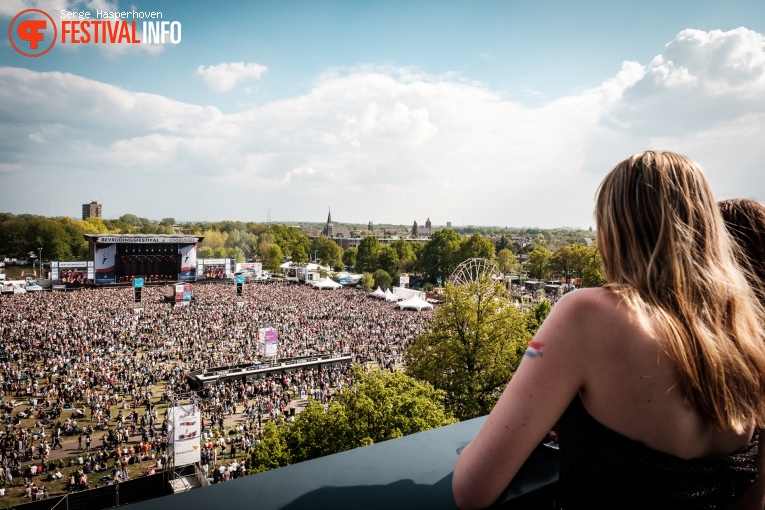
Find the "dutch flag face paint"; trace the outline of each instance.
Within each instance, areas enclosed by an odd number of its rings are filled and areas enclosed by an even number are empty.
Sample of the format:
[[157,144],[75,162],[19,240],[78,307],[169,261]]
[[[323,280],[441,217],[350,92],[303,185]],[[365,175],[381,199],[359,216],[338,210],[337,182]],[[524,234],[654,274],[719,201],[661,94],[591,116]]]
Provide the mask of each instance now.
[[535,357],[543,357],[543,352],[544,342],[532,341],[526,351],[524,355],[532,358]]

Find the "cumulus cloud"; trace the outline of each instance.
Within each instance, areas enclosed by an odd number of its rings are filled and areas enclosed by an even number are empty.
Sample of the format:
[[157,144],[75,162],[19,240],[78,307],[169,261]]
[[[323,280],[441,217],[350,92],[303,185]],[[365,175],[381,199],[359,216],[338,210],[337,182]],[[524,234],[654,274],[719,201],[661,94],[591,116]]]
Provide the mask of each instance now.
[[765,36],[744,27],[725,32],[719,31],[684,30],[666,45],[666,50],[644,66],[631,62],[624,65],[630,69],[631,80],[627,81],[621,94],[616,97],[603,118],[605,122],[645,134],[682,136],[713,124],[720,125],[744,114],[765,112]]
[[267,70],[266,66],[256,63],[233,62],[207,66],[200,65],[197,69],[196,72],[213,91],[222,92],[233,89],[239,83],[250,80],[258,80]]
[[[0,186],[16,184],[16,176],[50,176],[65,193],[88,191],[92,183],[119,182],[141,191],[141,211],[135,211],[135,202],[118,187],[107,197],[98,185],[99,196],[115,213],[136,212],[148,217],[164,217],[169,198],[203,196],[187,219],[262,219],[269,208],[274,218],[297,220],[321,219],[327,205],[340,204],[348,216],[336,220],[410,223],[430,216],[434,223],[592,226],[593,196],[598,183],[614,164],[631,153],[651,148],[676,150],[690,155],[705,165],[714,189],[722,196],[765,196],[760,162],[765,160],[765,111],[763,107],[763,36],[743,28],[727,32],[683,31],[648,63],[627,62],[600,86],[531,108],[483,85],[456,75],[429,75],[416,70],[373,66],[326,70],[304,95],[257,105],[237,113],[225,114],[217,109],[178,102],[165,97],[133,92],[66,73],[41,73],[0,67]],[[233,87],[242,77],[234,71],[235,77],[219,78],[218,87]],[[54,177],[64,170],[79,177],[70,184]],[[253,70],[250,80],[266,71]]]

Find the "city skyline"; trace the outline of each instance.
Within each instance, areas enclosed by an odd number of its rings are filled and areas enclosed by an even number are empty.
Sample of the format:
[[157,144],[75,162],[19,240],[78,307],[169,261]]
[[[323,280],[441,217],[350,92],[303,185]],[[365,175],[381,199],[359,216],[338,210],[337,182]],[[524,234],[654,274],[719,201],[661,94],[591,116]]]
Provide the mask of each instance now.
[[179,44],[57,45],[39,59],[18,55],[5,35],[0,42],[0,164],[1,212],[77,217],[78,206],[96,197],[110,219],[129,213],[154,219],[173,217],[180,221],[241,221],[320,222],[328,203],[342,223],[408,225],[416,218],[444,218],[435,225],[594,228],[593,199],[600,180],[620,159],[644,149],[667,149],[687,154],[703,164],[717,198],[745,197],[765,199],[765,180],[760,173],[765,120],[765,6],[755,1],[658,3],[546,2],[530,5],[499,1],[360,4],[348,1],[275,3],[238,1],[191,5],[163,0],[132,3],[114,0],[16,0],[0,4],[0,19],[6,28],[21,10],[32,7],[46,10],[60,26],[63,11],[154,11],[184,27]]

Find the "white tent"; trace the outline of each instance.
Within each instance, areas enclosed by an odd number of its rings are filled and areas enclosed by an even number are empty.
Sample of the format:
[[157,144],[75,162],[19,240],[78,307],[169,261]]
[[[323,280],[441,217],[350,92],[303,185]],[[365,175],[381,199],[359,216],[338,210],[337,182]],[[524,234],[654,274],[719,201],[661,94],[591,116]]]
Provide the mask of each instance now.
[[409,299],[398,303],[399,309],[416,309],[419,311],[424,308],[428,309],[432,309],[433,305],[425,301],[418,296],[414,296]]
[[320,289],[327,289],[334,290],[342,287],[342,285],[328,278],[320,281],[314,284],[314,287]]
[[379,298],[385,298],[385,292],[382,291],[380,287],[378,287],[375,291],[369,294],[369,296]]
[[384,297],[386,301],[391,301],[395,302],[400,300],[400,298],[392,293],[389,288],[384,292]]

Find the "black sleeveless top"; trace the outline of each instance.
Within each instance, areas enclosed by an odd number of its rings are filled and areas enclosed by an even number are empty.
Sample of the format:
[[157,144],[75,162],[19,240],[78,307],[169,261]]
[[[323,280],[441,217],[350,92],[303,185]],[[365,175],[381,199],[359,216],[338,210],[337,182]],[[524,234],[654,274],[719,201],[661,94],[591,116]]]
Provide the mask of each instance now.
[[564,510],[589,509],[724,509],[737,499],[757,477],[756,460],[759,442],[755,436],[749,445],[729,455],[720,457],[707,457],[687,460],[654,450],[639,442],[626,437],[601,424],[588,413],[578,395],[569,406],[559,421],[557,429],[561,451],[558,506]]

